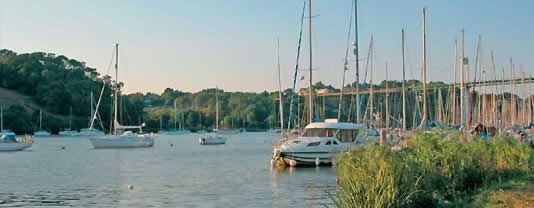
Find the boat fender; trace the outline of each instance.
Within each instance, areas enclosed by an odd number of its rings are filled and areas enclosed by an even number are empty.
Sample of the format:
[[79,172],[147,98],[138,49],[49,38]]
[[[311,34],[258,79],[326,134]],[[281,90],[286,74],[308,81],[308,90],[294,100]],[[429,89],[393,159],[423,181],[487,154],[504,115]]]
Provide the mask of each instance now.
[[315,159],[315,165],[318,166],[319,166],[320,162],[319,158],[317,156]]
[[290,160],[289,163],[290,166],[293,167],[297,165],[297,162],[294,160]]

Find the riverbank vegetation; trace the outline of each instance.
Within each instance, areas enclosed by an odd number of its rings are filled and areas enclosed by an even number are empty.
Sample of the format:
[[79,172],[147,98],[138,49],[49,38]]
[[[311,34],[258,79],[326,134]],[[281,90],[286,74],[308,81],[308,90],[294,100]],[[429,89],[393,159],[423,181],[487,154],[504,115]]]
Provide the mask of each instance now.
[[485,139],[468,137],[457,131],[448,131],[437,130],[430,132],[418,132],[403,140],[399,151],[399,144],[372,145],[365,149],[352,151],[340,154],[336,161],[336,170],[338,181],[338,189],[335,200],[338,207],[451,207],[480,206],[484,203],[480,196],[480,192],[487,192],[511,181],[521,181],[529,175],[534,166],[533,151],[526,145],[518,142],[512,138],[500,136]]

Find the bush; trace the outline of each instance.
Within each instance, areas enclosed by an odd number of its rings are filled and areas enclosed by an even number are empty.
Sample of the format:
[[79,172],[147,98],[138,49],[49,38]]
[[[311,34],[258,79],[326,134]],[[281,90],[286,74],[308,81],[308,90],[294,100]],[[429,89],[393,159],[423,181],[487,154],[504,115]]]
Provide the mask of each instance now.
[[365,149],[352,151],[339,154],[336,161],[336,170],[338,181],[338,190],[335,200],[338,207],[423,207],[460,206],[465,203],[466,197],[475,193],[484,185],[524,175],[529,172],[529,160],[532,160],[531,151],[527,146],[507,137],[494,137],[487,140],[478,137],[468,138],[459,132],[435,130],[429,133],[418,132],[403,141],[402,149],[398,151],[392,151],[393,144],[383,145],[371,145]]

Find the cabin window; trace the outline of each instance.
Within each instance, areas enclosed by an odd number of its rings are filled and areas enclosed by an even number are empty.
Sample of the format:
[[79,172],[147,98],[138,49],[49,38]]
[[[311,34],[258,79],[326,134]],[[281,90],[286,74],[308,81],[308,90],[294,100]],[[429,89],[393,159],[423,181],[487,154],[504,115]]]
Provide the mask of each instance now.
[[335,145],[339,144],[337,142],[337,141],[334,140],[333,143]]
[[305,132],[303,133],[303,137],[330,137],[334,136],[335,132],[335,130],[333,129],[324,129],[320,128],[322,129],[305,129]]
[[291,143],[297,144],[301,142],[302,141],[296,140]]
[[355,141],[358,134],[359,130],[355,129],[341,129],[336,136],[340,141],[345,142],[351,142]]
[[330,141],[328,141],[324,144],[327,145],[331,145],[332,142]]
[[310,143],[306,146],[310,147],[313,146],[317,146],[321,143],[319,142],[313,142],[311,143]]

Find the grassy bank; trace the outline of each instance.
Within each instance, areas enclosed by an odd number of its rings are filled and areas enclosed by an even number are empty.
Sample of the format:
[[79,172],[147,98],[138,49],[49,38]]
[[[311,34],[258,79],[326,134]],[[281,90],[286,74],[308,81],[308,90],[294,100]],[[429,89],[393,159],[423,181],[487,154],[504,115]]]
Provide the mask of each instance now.
[[356,150],[338,155],[336,163],[336,170],[338,181],[338,191],[335,199],[338,207],[449,207],[482,206],[483,202],[478,202],[481,192],[490,190],[512,180],[520,180],[529,175],[533,162],[532,151],[525,145],[518,143],[514,139],[505,137],[496,137],[486,140],[478,138],[468,138],[458,132],[452,131],[434,131],[430,133],[417,132],[405,140],[400,150],[394,150],[393,144],[383,145],[373,145],[363,150]]

